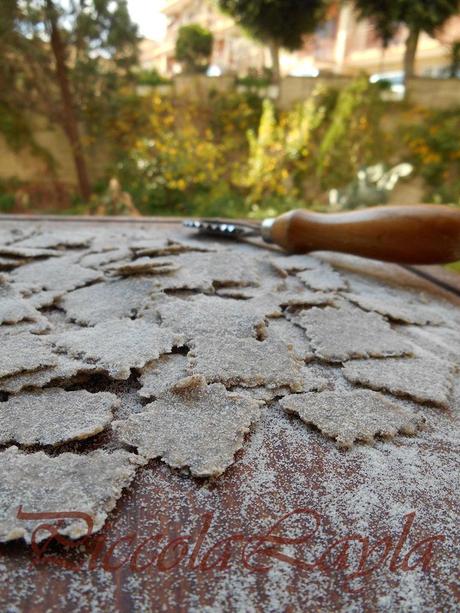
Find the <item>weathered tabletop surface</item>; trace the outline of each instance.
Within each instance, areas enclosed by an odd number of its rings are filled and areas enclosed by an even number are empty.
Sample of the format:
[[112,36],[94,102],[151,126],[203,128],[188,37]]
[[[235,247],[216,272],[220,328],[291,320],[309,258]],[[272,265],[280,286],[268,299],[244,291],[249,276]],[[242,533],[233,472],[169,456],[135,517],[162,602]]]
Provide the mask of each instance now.
[[[398,266],[331,254],[315,254],[306,267],[294,257],[292,265],[267,248],[245,244],[197,240],[176,221],[0,220],[0,263],[3,286],[38,314],[33,321],[6,322],[0,329],[4,343],[14,326],[19,333],[51,338],[66,351],[63,335],[96,325],[105,317],[98,304],[68,297],[80,287],[138,279],[161,279],[163,303],[154,290],[148,294],[149,303],[111,317],[136,324],[140,318],[153,324],[158,303],[167,322],[178,301],[217,300],[237,306],[257,303],[268,330],[256,342],[269,342],[281,319],[305,335],[305,360],[313,380],[308,397],[335,392],[337,397],[373,387],[382,394],[390,410],[395,404],[426,424],[412,435],[379,436],[346,449],[338,447],[323,422],[316,428],[282,409],[282,399],[302,392],[284,389],[267,392],[262,384],[239,392],[249,398],[265,398],[231,464],[220,476],[210,479],[193,477],[156,458],[138,466],[99,533],[77,546],[36,543],[35,548],[19,539],[0,545],[0,610],[5,611],[409,611],[453,611],[459,607],[459,473],[458,458],[460,395],[460,302],[457,279],[434,269],[422,269],[435,283]],[[142,412],[155,396],[141,398],[140,367],[126,376],[114,371],[71,374],[41,385],[69,390],[109,391],[121,401],[113,416],[120,421]],[[324,311],[345,311],[345,329],[349,310],[363,319],[358,347],[366,344],[369,311],[379,320],[376,348],[393,333],[413,348],[416,356],[378,355],[363,364],[360,353],[346,353],[356,340],[339,327],[333,330],[335,344],[318,336]],[[109,423],[102,432],[79,442],[23,446],[11,435],[0,449],[3,455],[15,442],[22,457],[43,452],[52,459],[66,452],[81,456],[99,449],[126,449],[134,456],[140,449],[115,438]],[[9,474],[0,466],[0,533],[5,541],[5,518],[14,495]],[[29,527],[58,522],[46,512],[79,512],[79,508],[37,508],[29,497],[22,510],[46,513],[27,522]],[[42,505],[61,486],[45,469],[36,475]],[[67,257],[68,274],[48,268],[49,280],[40,279],[42,263]],[[419,359],[423,371],[413,376],[404,371],[405,360]],[[17,491],[22,493],[27,477],[27,461],[23,472],[17,471]],[[378,363],[366,379],[352,368]],[[224,353],[231,340],[216,333],[214,341]],[[0,392],[2,404],[28,391]],[[225,315],[220,322],[210,313],[208,327],[230,325]],[[386,371],[388,360],[399,360],[403,370]],[[179,283],[172,282],[188,264],[190,256],[194,263]],[[16,384],[12,376],[0,378],[2,390]],[[129,267],[138,259],[146,258],[144,272]],[[178,340],[175,355],[189,358]],[[304,289],[311,303],[295,300]],[[82,274],[81,267],[88,271],[77,284],[71,276]],[[351,402],[350,414],[360,410]],[[86,359],[74,351],[72,359]],[[22,254],[11,247],[26,247]],[[216,365],[206,363],[207,373]]]

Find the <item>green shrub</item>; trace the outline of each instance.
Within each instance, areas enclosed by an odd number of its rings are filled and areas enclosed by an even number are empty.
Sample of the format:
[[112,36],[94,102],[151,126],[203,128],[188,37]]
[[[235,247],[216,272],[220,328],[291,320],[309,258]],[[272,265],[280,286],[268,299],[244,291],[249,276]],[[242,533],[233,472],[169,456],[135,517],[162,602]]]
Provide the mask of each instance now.
[[0,194],[0,212],[3,213],[8,213],[12,212],[13,209],[15,204],[15,198],[13,194]]
[[213,36],[210,31],[198,24],[192,24],[180,27],[175,49],[175,58],[182,64],[184,72],[191,73],[201,73],[206,72],[212,52],[213,42]]
[[151,111],[143,134],[120,160],[115,172],[125,190],[129,191],[137,207],[147,214],[195,214],[225,216],[259,216],[278,213],[299,206],[321,209],[327,206],[327,190],[331,187],[340,187],[352,181],[360,166],[381,161],[386,149],[381,123],[383,108],[377,88],[368,84],[367,79],[359,79],[340,93],[333,89],[318,88],[308,100],[287,111],[277,112],[271,100],[261,101],[257,95],[209,93],[208,98],[196,102],[155,95],[151,98]]
[[138,138],[128,154],[122,156],[112,174],[118,177],[124,190],[130,193],[136,206],[145,214],[175,214],[190,215],[196,211],[209,215],[211,210],[222,216],[235,213],[241,215],[247,213],[244,196],[235,184],[235,178],[247,154],[246,131],[259,123],[260,101],[250,97],[238,94],[225,95],[212,93],[207,100],[192,102],[154,95],[151,100],[151,114],[142,138]]
[[16,194],[18,189],[22,186],[22,182],[16,178],[9,179],[0,180],[0,213],[4,214],[13,212],[16,204]]
[[272,101],[264,100],[263,110],[258,130],[248,131],[249,149],[249,156],[240,178],[240,185],[248,190],[248,201],[258,204],[265,199],[299,198],[302,194],[303,181],[314,163],[312,152],[314,145],[314,137],[324,118],[324,111],[319,96],[313,96],[310,100],[297,106],[291,111],[277,115]]
[[236,83],[240,85],[244,86],[250,89],[266,88],[272,83],[272,79],[266,76],[250,75],[245,76],[237,78]]
[[460,205],[460,107],[452,109],[439,111],[425,109],[419,110],[416,122],[404,128],[405,140],[410,156],[409,160],[414,164],[417,174],[423,178],[427,186],[425,197],[427,201],[438,203],[450,203]]
[[150,86],[154,87],[160,85],[170,84],[171,80],[160,75],[158,71],[154,68],[149,70],[142,70],[137,73],[137,80],[139,85],[143,85]]
[[351,181],[361,167],[375,164],[387,160],[386,139],[381,127],[382,118],[386,107],[381,99],[379,87],[369,83],[368,78],[363,76],[354,81],[340,92],[337,97],[336,102],[329,114],[329,122],[319,145],[317,163],[317,174],[321,182],[322,188],[326,190],[343,186]]

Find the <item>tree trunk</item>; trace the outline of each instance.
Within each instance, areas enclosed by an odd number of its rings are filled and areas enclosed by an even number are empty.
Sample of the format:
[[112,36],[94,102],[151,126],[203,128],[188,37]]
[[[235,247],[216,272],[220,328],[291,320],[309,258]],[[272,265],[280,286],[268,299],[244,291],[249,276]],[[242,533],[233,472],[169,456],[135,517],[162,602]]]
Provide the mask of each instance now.
[[415,62],[416,54],[420,32],[419,28],[412,27],[409,32],[405,45],[404,64],[404,72],[405,80],[414,76],[415,68]]
[[91,195],[91,188],[79,130],[73,97],[70,86],[65,54],[65,46],[59,30],[57,15],[55,7],[52,0],[46,0],[47,10],[47,15],[50,26],[50,38],[51,46],[55,61],[55,71],[61,95],[62,107],[63,127],[71,147],[75,167],[78,179],[79,189],[82,198],[87,201]]
[[272,65],[273,79],[275,83],[279,83],[281,76],[280,71],[279,50],[280,52],[279,45],[274,41],[269,42],[269,46],[271,57]]
[[385,62],[386,46],[382,44],[380,57],[379,64],[379,73],[383,73],[385,68]]

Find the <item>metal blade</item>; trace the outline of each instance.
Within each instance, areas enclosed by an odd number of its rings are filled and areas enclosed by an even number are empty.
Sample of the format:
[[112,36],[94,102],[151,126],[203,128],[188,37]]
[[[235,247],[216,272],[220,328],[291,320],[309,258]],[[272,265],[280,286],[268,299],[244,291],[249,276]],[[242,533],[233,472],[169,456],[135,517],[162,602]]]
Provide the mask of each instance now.
[[260,230],[258,226],[249,224],[235,223],[223,221],[201,219],[203,220],[187,220],[183,222],[184,226],[195,230],[203,234],[221,237],[238,239],[240,238],[260,235]]

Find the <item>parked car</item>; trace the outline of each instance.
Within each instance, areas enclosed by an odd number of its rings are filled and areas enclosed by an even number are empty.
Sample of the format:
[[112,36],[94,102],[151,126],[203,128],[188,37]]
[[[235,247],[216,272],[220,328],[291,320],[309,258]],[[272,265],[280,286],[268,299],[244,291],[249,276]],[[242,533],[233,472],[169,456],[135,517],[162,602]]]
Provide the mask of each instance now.
[[396,71],[371,74],[369,81],[372,83],[377,83],[386,86],[385,91],[391,95],[387,96],[392,99],[402,99],[405,93],[404,72],[402,71]]

